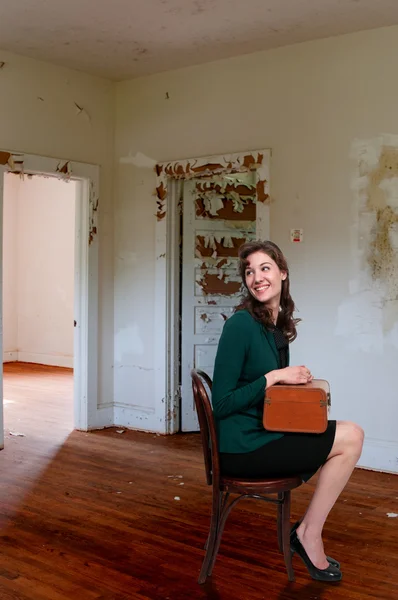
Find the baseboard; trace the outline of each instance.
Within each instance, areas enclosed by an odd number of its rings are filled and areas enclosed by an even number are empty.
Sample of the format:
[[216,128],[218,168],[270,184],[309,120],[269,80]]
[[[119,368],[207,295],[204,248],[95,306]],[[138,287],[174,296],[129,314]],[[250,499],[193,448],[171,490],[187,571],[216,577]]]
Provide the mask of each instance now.
[[398,442],[393,442],[374,439],[365,439],[361,457],[357,466],[367,469],[391,473],[398,474]]
[[125,427],[129,429],[138,430],[147,432],[162,433],[164,429],[155,413],[154,409],[150,408],[134,406],[116,402],[114,405],[114,426]]
[[74,364],[73,356],[53,355],[49,355],[37,353],[18,352],[18,356],[17,360],[20,362],[39,364],[51,366],[56,366],[60,367],[73,368]]
[[18,360],[18,352],[16,351],[4,351],[3,354],[3,363],[10,362],[17,362]]
[[108,406],[104,407],[100,405],[97,408],[95,415],[92,415],[89,421],[88,431],[96,430],[111,427],[114,425],[113,420],[113,406]]

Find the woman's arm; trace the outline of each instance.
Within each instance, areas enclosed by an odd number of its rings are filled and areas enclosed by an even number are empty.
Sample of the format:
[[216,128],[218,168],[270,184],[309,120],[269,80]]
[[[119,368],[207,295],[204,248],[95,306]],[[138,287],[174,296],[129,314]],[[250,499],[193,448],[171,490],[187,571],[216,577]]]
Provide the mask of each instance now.
[[237,388],[237,384],[241,374],[250,343],[251,335],[251,330],[248,320],[237,312],[233,317],[226,321],[220,338],[215,363],[213,380],[212,397],[213,412],[216,418],[222,419],[228,416],[245,410],[263,401],[265,390],[278,383],[293,384],[308,383],[312,378],[310,371],[304,366],[287,367],[283,369],[273,370],[244,386]]
[[265,389],[267,389],[272,386],[276,384],[281,382],[282,376],[284,370],[282,369],[280,370],[275,370],[268,373],[264,376],[266,381],[266,384]]
[[[213,410],[215,417],[221,419],[235,413],[241,412],[259,403],[259,394],[265,392],[267,384],[267,378],[263,375],[254,381],[242,387],[236,388],[243,368],[246,355],[249,348],[251,333],[247,320],[240,316],[236,318],[232,318],[226,321],[220,338],[215,362],[212,395]],[[278,376],[270,374],[272,380]],[[272,381],[268,385],[273,385]]]

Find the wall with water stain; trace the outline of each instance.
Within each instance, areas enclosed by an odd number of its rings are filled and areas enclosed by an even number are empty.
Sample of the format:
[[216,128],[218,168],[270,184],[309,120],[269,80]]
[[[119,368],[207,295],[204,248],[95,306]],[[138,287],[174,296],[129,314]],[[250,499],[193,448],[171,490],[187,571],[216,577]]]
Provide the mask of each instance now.
[[[302,322],[299,327],[299,337],[291,347],[293,363],[307,363],[316,375],[330,380],[332,386],[333,418],[356,420],[366,429],[367,441],[362,461],[364,465],[398,470],[398,406],[395,389],[395,371],[398,358],[398,343],[393,333],[396,321],[394,293],[396,279],[390,229],[396,210],[379,189],[394,184],[394,178],[386,177],[377,170],[395,171],[394,162],[395,150],[376,164],[370,180],[373,190],[368,196],[372,207],[361,220],[356,189],[352,189],[352,180],[359,177],[360,161],[353,149],[356,140],[372,140],[384,133],[398,134],[396,111],[398,80],[394,77],[398,47],[398,27],[306,43],[117,84],[117,118],[116,159],[141,153],[157,162],[272,147],[271,180],[271,236],[286,252],[291,267],[292,291]],[[145,236],[153,240],[156,227],[156,199],[153,195],[155,177],[151,170],[121,164],[124,172],[146,173],[144,186],[121,190],[118,201],[120,219],[145,212]],[[156,261],[154,246],[144,252],[131,236],[119,237],[121,229],[117,230],[121,254],[135,253],[138,265],[145,259],[151,270]],[[386,286],[386,301],[383,309],[378,302],[377,287],[362,291],[359,300],[356,295],[363,279],[369,272]],[[116,314],[121,330],[131,326],[139,328],[151,319],[149,309],[142,307],[128,321],[121,310]],[[135,303],[142,293],[155,302],[150,284],[142,281],[131,293],[130,300]],[[116,258],[118,271],[117,286],[127,290],[129,273]],[[295,244],[290,242],[291,228],[304,229],[304,242]],[[126,385],[119,387],[120,397],[127,401],[142,394],[139,388],[135,396]],[[144,358],[156,370],[152,356]],[[375,217],[378,224],[371,232]],[[384,325],[379,329],[380,314]],[[202,204],[200,210],[210,210]]]

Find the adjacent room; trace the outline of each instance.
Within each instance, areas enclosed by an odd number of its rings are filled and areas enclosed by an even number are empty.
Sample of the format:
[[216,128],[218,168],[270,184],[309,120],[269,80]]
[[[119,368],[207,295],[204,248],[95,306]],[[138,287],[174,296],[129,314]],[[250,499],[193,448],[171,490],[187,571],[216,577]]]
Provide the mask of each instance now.
[[[396,600],[398,596],[398,401],[395,379],[398,351],[398,127],[396,118],[398,35],[398,4],[389,0],[325,1],[251,0],[239,6],[225,0],[139,0],[133,4],[121,0],[93,8],[89,1],[53,2],[50,10],[39,0],[10,5],[0,22],[0,196],[2,200],[2,328],[3,380],[0,411],[0,598],[27,600],[202,600],[291,600]],[[331,384],[329,419],[353,423],[365,436],[354,471],[328,515],[321,537],[328,566],[311,570],[297,552],[294,524],[304,515],[322,476],[318,471],[307,483],[282,477],[256,481],[217,479],[217,463],[208,464],[209,448],[218,448],[218,440],[201,439],[208,423],[194,402],[192,368],[213,379],[218,342],[245,290],[239,272],[239,247],[256,239],[272,240],[282,249],[289,267],[290,289],[296,308],[297,338],[289,344],[290,363]],[[311,576],[328,569],[344,573],[341,582],[329,584]],[[247,497],[234,506],[225,524],[221,512],[242,490]],[[278,505],[258,499],[268,489]],[[208,419],[223,419],[209,403]],[[260,293],[273,285],[259,281]],[[208,379],[202,395],[212,391]]]
[[26,426],[31,434],[35,427],[38,437],[50,436],[54,426],[68,434],[73,428],[74,288],[74,264],[76,183],[43,176],[24,176],[9,174],[4,174],[3,211],[3,340],[5,435],[23,437]]

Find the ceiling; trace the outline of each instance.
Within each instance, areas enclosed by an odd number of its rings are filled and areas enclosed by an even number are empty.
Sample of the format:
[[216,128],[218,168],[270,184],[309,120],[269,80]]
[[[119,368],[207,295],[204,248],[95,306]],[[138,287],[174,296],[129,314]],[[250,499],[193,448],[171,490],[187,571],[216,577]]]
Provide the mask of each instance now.
[[357,31],[398,24],[398,0],[105,0],[19,0],[2,4],[0,19],[0,45],[2,49],[115,80],[122,80],[295,43]]

